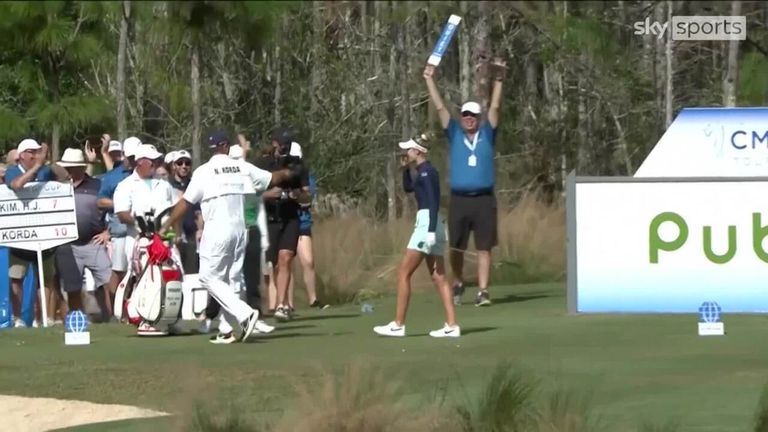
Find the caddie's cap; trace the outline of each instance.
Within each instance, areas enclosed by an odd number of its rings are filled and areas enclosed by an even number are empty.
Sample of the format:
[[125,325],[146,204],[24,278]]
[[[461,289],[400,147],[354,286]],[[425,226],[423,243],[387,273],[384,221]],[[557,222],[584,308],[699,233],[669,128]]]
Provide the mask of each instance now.
[[225,144],[229,144],[230,142],[229,138],[225,131],[219,130],[211,133],[208,137],[207,141],[209,148],[214,148],[220,145]]

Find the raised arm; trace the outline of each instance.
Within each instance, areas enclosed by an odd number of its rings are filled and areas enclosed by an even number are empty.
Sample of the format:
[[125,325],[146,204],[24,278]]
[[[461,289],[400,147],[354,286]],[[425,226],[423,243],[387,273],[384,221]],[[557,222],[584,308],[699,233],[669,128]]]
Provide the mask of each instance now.
[[495,70],[495,78],[492,91],[491,101],[488,114],[488,120],[491,126],[495,129],[497,128],[499,119],[499,110],[501,102],[502,89],[502,85],[504,74],[506,67],[506,61],[500,58],[496,58],[493,63]]
[[91,143],[86,139],[85,148],[85,153],[88,163],[86,167],[86,174],[90,176],[94,176],[94,165],[97,160],[97,153],[90,144]]
[[42,167],[42,163],[38,162],[30,169],[25,171],[25,172],[11,180],[9,186],[13,190],[17,192],[23,189],[26,184],[34,180],[37,174],[38,170]]
[[443,129],[447,128],[450,121],[450,114],[446,107],[434,81],[433,76],[435,67],[428,64],[425,68],[423,73],[432,103],[433,103],[438,114]]
[[107,134],[103,134],[101,140],[101,153],[103,162],[105,166],[105,172],[111,171],[115,164],[111,157],[109,153],[109,144],[112,138]]
[[[53,174],[56,181],[61,182],[67,182],[70,178],[69,174],[65,168],[61,167],[58,163],[52,162],[49,166]],[[39,154],[41,155],[43,165],[47,161],[49,153],[49,148],[47,144],[43,142],[41,145],[42,147]]]

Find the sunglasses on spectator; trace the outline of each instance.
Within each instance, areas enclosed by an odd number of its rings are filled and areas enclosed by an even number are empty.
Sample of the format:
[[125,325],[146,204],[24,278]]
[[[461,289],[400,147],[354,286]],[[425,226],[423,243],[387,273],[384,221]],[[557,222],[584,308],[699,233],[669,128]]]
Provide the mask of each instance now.
[[478,115],[468,111],[464,111],[463,113],[462,111],[462,116],[465,117],[472,117],[477,118],[478,116]]
[[187,160],[180,160],[175,162],[175,164],[178,166],[191,166],[191,161]]

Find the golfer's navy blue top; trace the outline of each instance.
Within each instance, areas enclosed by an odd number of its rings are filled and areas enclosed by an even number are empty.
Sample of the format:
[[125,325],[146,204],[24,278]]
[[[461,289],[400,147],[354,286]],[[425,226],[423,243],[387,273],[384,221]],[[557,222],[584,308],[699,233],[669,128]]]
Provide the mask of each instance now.
[[436,232],[437,215],[439,207],[440,193],[439,175],[436,169],[427,160],[416,167],[416,171],[417,175],[415,180],[411,179],[410,169],[403,170],[403,186],[406,193],[415,192],[415,196],[417,201],[419,210],[425,209],[429,210],[429,225],[428,232]]

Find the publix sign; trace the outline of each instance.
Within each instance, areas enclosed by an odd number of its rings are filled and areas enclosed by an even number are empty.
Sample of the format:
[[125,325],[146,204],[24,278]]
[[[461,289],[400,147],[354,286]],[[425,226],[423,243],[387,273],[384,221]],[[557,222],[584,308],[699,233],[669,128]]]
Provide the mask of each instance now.
[[632,177],[585,177],[572,172],[567,179],[567,244],[568,308],[573,313],[696,313],[703,302],[715,302],[727,313],[768,313],[768,149],[768,108],[694,108],[682,110]]
[[[649,262],[658,265],[660,253],[677,251],[683,248],[689,238],[690,227],[684,218],[680,214],[673,212],[663,212],[654,217],[650,222],[648,247],[649,251]],[[715,264],[725,264],[731,261],[737,253],[737,225],[731,225],[715,228],[727,239],[726,246],[722,251],[716,251],[713,247],[713,227],[705,224],[702,228],[702,244],[691,245],[687,247],[699,249],[709,261]],[[768,226],[762,226],[762,213],[751,213],[751,226],[747,227],[747,222],[742,223],[741,229],[749,228],[751,233],[751,240],[747,253],[753,252],[756,258],[768,264],[768,253],[763,247],[763,241],[768,235]],[[672,224],[678,233],[668,239],[662,238],[661,229],[663,224]],[[743,245],[741,251],[744,252],[745,247]]]

